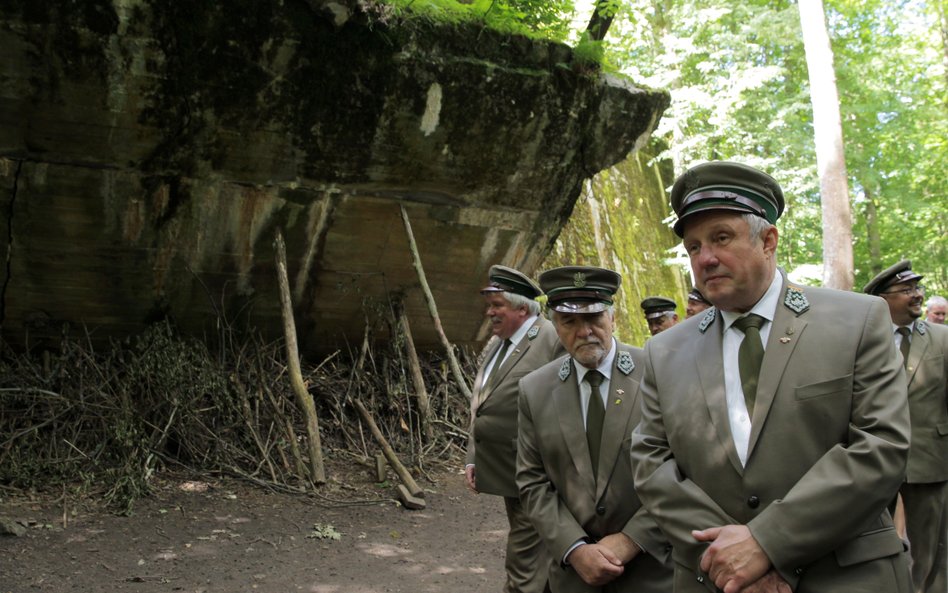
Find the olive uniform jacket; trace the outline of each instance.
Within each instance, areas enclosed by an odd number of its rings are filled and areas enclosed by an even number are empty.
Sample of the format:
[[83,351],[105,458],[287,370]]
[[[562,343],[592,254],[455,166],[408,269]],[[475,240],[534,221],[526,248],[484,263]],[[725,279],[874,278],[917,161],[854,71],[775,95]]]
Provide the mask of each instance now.
[[[629,454],[630,435],[641,414],[637,395],[642,365],[642,350],[614,342],[617,346],[607,399],[597,479],[593,477],[582,412],[580,394],[572,359],[568,355],[550,363],[521,380],[520,417],[517,468],[517,481],[523,506],[551,554],[550,586],[553,593],[588,593],[597,591],[647,593],[671,593],[672,574],[668,541],[642,506],[634,489]],[[621,530],[645,551],[630,562],[620,577],[602,588],[586,585],[574,570],[561,564],[563,557],[573,544],[584,538],[594,541]]]
[[488,385],[481,385],[485,367],[500,349],[501,341],[497,340],[484,359],[475,379],[466,463],[475,465],[476,486],[479,492],[516,498],[518,494],[515,482],[518,382],[523,376],[565,353],[551,321],[539,316],[525,336],[510,352],[498,371],[491,378]]
[[948,381],[948,326],[930,324],[922,320],[915,322],[906,369],[908,384],[908,395],[912,432],[906,481],[910,483],[928,483],[948,481]]
[[827,289],[793,286],[784,278],[762,364],[745,466],[741,466],[730,431],[722,365],[723,318],[713,308],[651,338],[645,348],[645,373],[642,385],[643,420],[632,437],[632,455],[636,487],[643,502],[673,544],[676,592],[715,591],[715,587],[698,563],[708,544],[694,541],[690,530],[730,524],[746,524],[778,572],[796,593],[902,592],[910,587],[905,550],[886,508],[904,479],[910,432],[904,372],[892,337],[888,307],[881,298]]

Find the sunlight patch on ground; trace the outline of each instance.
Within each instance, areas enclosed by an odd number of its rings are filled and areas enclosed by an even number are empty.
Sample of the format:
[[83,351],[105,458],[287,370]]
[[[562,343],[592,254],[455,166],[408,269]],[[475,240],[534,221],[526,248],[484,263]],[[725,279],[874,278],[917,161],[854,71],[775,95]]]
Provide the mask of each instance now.
[[367,554],[381,558],[389,558],[405,556],[411,552],[409,550],[394,545],[374,542],[359,545],[360,549]]

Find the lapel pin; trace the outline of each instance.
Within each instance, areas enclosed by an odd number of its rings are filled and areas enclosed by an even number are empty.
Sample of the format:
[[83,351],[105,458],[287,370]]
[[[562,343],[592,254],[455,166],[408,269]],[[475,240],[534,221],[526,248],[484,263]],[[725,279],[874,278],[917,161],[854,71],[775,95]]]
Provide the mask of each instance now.
[[790,342],[790,338],[788,337],[782,337],[778,340],[782,343],[785,344]]
[[622,401],[621,398],[617,398],[615,401],[616,406],[617,405],[621,404]]
[[624,394],[624,390],[622,389],[617,389],[616,392],[618,395],[622,395]]
[[792,335],[794,334],[794,330],[792,327],[788,327],[786,330],[786,335]]

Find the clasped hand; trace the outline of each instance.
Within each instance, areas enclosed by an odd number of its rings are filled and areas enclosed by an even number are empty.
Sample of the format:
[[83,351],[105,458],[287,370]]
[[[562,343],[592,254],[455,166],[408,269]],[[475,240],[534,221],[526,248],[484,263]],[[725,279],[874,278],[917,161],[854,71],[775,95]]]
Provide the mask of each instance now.
[[692,536],[699,542],[712,542],[700,559],[700,569],[709,575],[716,587],[726,593],[791,593],[788,583],[776,571],[771,569],[771,562],[746,525],[726,525],[692,532]]

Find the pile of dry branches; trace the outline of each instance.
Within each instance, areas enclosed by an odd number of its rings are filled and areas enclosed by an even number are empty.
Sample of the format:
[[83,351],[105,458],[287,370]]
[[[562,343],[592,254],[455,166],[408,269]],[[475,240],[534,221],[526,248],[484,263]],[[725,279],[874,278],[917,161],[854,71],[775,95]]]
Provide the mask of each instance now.
[[[150,477],[167,467],[238,476],[279,490],[302,491],[308,487],[304,420],[296,404],[289,382],[283,341],[268,343],[254,336],[239,339],[230,331],[212,351],[204,342],[177,334],[169,323],[159,323],[140,336],[97,352],[90,343],[65,340],[58,351],[38,354],[15,353],[0,343],[0,485],[7,488],[49,490],[68,487],[103,498],[113,506],[126,510],[149,491]],[[315,364],[302,365],[303,380],[319,414],[322,445],[334,456],[370,461],[378,451],[352,403],[357,397],[371,413],[382,433],[406,465],[420,472],[428,465],[455,459],[466,443],[469,402],[450,376],[447,362],[436,354],[423,355],[420,366],[430,398],[426,424],[435,427],[428,435],[420,423],[402,336],[383,342],[374,341],[369,325],[362,344],[351,352],[337,351]],[[471,376],[474,363],[472,353],[460,352],[465,374]]]

